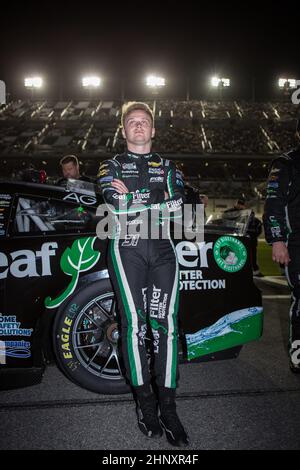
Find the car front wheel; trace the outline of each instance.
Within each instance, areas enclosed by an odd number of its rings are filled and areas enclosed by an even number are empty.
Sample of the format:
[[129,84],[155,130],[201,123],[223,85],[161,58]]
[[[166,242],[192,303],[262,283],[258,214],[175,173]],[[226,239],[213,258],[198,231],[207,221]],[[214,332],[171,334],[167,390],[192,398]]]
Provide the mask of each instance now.
[[115,297],[109,279],[105,279],[85,286],[73,295],[58,311],[55,319],[53,333],[54,349],[58,364],[66,376],[78,385],[94,392],[105,394],[117,394],[128,393],[131,389],[124,379],[122,360],[119,350],[119,326],[116,309]]

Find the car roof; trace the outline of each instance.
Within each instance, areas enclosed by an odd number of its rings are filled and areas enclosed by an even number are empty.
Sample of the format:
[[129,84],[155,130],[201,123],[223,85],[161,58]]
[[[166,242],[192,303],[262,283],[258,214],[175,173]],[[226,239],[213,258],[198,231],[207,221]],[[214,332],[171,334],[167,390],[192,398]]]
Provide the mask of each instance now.
[[20,192],[24,192],[31,195],[49,197],[56,197],[60,199],[66,195],[66,194],[75,193],[81,196],[88,196],[96,198],[95,207],[98,201],[101,201],[102,197],[98,186],[91,183],[85,184],[80,183],[80,185],[76,186],[76,182],[68,187],[53,185],[45,183],[44,184],[31,182],[19,181],[8,179],[0,179],[0,191],[15,194]]

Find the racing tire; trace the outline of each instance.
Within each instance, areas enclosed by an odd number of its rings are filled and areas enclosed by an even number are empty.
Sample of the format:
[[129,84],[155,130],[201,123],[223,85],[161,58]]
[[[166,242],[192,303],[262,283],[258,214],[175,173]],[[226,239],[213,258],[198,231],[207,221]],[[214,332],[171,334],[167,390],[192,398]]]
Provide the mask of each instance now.
[[120,353],[119,330],[119,324],[114,293],[109,279],[104,279],[84,286],[76,292],[65,302],[59,308],[55,318],[53,329],[53,347],[58,366],[71,381],[84,388],[100,394],[121,394],[130,392],[130,388],[123,375],[124,370]]

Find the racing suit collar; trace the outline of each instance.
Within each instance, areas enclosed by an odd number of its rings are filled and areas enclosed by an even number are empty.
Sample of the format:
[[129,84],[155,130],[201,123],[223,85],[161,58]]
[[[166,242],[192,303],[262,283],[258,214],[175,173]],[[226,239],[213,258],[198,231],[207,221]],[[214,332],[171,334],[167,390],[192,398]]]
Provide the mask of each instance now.
[[149,158],[152,156],[152,153],[141,154],[134,152],[134,153],[128,150],[127,151],[127,156],[134,159]]

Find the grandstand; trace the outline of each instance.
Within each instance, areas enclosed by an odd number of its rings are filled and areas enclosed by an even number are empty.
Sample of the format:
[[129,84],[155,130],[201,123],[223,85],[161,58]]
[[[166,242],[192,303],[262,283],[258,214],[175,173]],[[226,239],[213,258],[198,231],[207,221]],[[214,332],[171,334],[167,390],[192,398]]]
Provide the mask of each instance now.
[[[178,101],[174,100],[155,100],[148,103],[154,112],[156,133],[152,149],[172,159],[189,162],[186,166],[186,178],[212,198],[234,198],[243,192],[255,201],[264,197],[264,187],[270,161],[277,155],[293,147],[295,122],[299,114],[299,106],[286,102],[207,101],[203,100]],[[39,168],[45,168],[50,179],[58,177],[59,170],[58,161],[65,154],[74,153],[79,157],[83,168],[83,172],[91,176],[95,175],[100,161],[116,153],[123,151],[124,145],[120,127],[121,101],[25,101],[19,100],[10,102],[0,108],[0,159],[2,176],[12,176],[16,171],[30,163]]]

